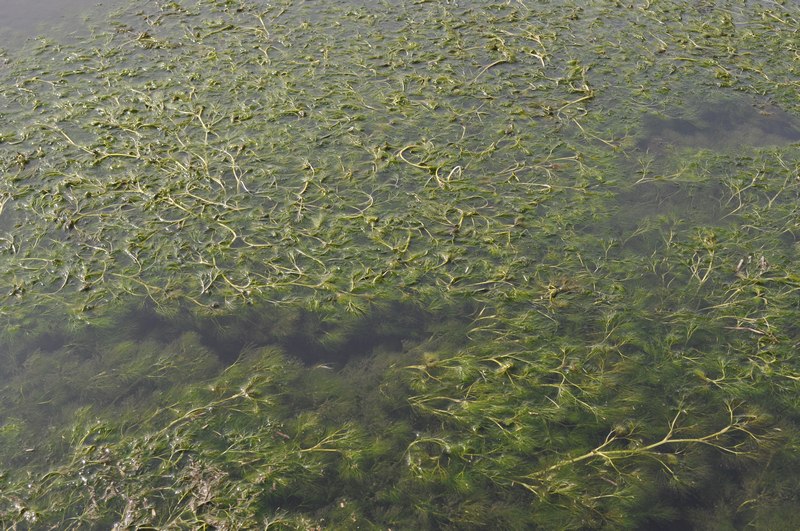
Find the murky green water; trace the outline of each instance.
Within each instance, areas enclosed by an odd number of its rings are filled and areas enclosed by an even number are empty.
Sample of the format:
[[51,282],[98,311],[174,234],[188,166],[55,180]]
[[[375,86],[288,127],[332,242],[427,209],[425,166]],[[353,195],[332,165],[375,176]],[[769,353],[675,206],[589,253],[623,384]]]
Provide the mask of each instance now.
[[151,2],[106,21],[95,16],[86,39],[39,39],[4,53],[0,76],[0,320],[0,521],[3,527],[39,528],[718,529],[797,527],[798,259],[800,111],[797,95],[797,7],[769,2],[640,2],[620,7],[606,2],[230,2]]
[[125,0],[108,0],[101,2],[94,0],[4,0],[2,7],[2,18],[0,18],[0,48],[21,49],[29,39],[44,35],[49,38],[59,38],[63,40],[70,38],[83,38],[93,24],[104,22],[104,17],[126,5]]

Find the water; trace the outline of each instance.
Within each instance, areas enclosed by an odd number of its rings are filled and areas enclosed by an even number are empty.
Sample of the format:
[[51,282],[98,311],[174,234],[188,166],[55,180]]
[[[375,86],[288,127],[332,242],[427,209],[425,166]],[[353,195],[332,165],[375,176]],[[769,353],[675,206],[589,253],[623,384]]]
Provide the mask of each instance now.
[[613,529],[775,528],[797,517],[798,360],[798,110],[790,50],[796,8],[760,2],[717,2],[699,9],[669,1],[619,8],[605,2],[336,2],[235,3],[211,0],[145,4],[112,21],[97,17],[70,37],[20,42],[0,70],[0,315],[0,526],[81,528],[174,527]]
[[643,136],[638,143],[639,149],[657,154],[673,148],[703,148],[719,151],[790,144],[800,142],[800,120],[774,105],[760,103],[756,100],[738,99],[731,99],[723,101],[697,102],[683,109],[673,110],[681,117],[673,117],[650,115],[645,117],[643,124]]
[[0,18],[0,47],[17,47],[26,39],[40,35],[52,37],[86,29],[85,20],[91,16],[96,20],[106,14],[126,4],[126,0],[108,0],[101,2],[94,0],[3,0]]

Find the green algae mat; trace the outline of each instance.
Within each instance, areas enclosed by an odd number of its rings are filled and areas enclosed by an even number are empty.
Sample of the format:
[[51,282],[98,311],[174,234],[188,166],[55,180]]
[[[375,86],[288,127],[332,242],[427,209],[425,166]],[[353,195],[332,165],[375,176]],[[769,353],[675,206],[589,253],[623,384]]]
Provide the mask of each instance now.
[[22,529],[776,529],[799,527],[800,431],[800,8],[791,2],[746,0],[710,1],[285,1],[151,1],[96,24],[89,37],[33,40],[23,49],[0,53],[0,527]]

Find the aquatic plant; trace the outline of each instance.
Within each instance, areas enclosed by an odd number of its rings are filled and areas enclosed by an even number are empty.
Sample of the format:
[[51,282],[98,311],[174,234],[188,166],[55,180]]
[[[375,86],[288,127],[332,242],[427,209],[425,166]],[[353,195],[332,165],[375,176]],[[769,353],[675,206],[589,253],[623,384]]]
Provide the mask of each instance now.
[[0,313],[0,524],[5,528],[545,528],[700,528],[711,519],[725,527],[771,527],[796,518],[798,389],[798,134],[796,6],[764,2],[699,4],[659,0],[628,6],[599,1],[442,3],[272,2],[150,2],[102,22],[89,38],[37,41],[22,50],[5,52],[0,74]]

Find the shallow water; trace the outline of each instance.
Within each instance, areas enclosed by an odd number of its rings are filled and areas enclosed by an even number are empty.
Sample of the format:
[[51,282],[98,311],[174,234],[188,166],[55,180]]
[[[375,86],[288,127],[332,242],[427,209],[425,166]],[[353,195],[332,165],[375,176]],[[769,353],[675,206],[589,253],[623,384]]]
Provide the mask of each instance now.
[[121,19],[92,18],[93,31],[24,43],[0,68],[0,323],[0,527],[123,528],[396,528],[687,529],[719,526],[775,528],[795,518],[800,432],[798,338],[798,103],[791,48],[797,8],[764,2],[707,2],[701,8],[668,0],[619,7],[607,2],[237,2],[190,0],[137,5]]
[[20,47],[28,39],[38,36],[53,38],[75,32],[86,32],[88,28],[86,22],[87,18],[97,19],[113,10],[129,4],[129,0],[106,0],[101,2],[97,0],[3,0],[0,10],[0,49],[7,48],[14,49]]
[[720,151],[731,151],[746,148],[787,145],[800,142],[800,120],[774,105],[760,103],[756,100],[739,98],[722,101],[695,102],[683,109],[672,109],[663,115],[649,115],[643,119],[643,134],[638,143],[638,148],[644,151],[655,153],[663,153],[670,149],[679,148],[710,149]]

